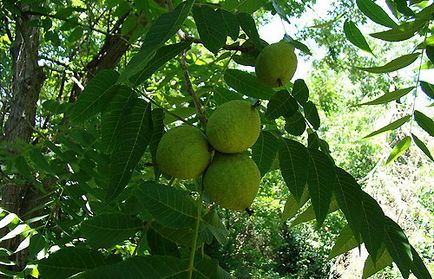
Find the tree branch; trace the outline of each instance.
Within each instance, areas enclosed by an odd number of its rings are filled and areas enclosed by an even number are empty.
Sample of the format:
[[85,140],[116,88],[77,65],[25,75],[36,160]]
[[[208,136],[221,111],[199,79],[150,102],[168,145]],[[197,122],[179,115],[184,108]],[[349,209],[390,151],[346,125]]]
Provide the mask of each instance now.
[[184,78],[187,90],[189,94],[193,99],[194,104],[198,115],[198,117],[203,127],[206,127],[207,119],[204,112],[204,109],[199,98],[193,88],[188,70],[186,62],[186,58],[187,50],[184,50],[181,56],[180,63]]

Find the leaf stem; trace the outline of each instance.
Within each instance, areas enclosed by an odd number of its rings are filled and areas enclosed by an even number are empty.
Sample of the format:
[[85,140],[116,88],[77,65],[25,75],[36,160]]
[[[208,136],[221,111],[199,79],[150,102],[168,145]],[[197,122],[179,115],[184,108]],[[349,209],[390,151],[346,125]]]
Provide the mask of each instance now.
[[188,279],[191,279],[193,275],[194,265],[195,256],[197,247],[197,240],[199,232],[200,224],[200,219],[202,195],[202,191],[200,189],[199,192],[197,212],[197,216],[194,229],[194,235],[192,243],[190,255],[189,259],[188,272]]

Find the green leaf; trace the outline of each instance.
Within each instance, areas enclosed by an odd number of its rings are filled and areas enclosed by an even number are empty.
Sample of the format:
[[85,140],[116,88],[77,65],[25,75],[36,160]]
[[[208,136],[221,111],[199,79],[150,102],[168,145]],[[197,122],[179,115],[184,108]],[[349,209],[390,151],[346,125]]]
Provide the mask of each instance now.
[[113,151],[116,147],[121,138],[121,134],[125,121],[127,115],[136,100],[135,95],[129,87],[125,86],[117,86],[112,89],[115,91],[115,95],[110,103],[107,107],[106,111],[102,114],[101,121],[101,147],[104,152],[108,153]]
[[66,278],[77,273],[95,268],[106,264],[105,260],[102,254],[96,250],[92,250],[84,247],[73,247],[59,250],[45,259],[40,260],[38,263],[38,268],[41,278],[53,279]]
[[139,202],[140,202],[142,207],[148,210],[159,223],[170,228],[183,228],[192,226],[197,218],[197,207],[195,202],[187,192],[171,187],[151,182],[146,182],[135,189],[135,192]]
[[238,37],[240,30],[240,28],[237,17],[236,15],[232,13],[222,9],[218,9],[217,12],[221,13],[221,20],[223,21],[217,24],[223,24],[224,27],[227,35],[229,36],[235,41]]
[[48,244],[44,236],[38,233],[38,234],[33,235],[30,240],[29,249],[29,258],[34,258],[40,251],[48,246]]
[[84,90],[79,96],[77,101],[73,107],[70,113],[70,117],[71,121],[76,122],[81,122],[98,113],[102,112],[116,91],[112,90],[113,87],[119,78],[119,74],[115,71],[109,70],[102,70],[95,75],[88,83]]
[[304,116],[298,111],[289,117],[285,117],[286,122],[285,126],[285,130],[292,135],[297,136],[299,136],[303,134],[306,128],[306,125]]
[[364,137],[364,138],[368,138],[382,133],[387,131],[396,129],[398,128],[407,122],[411,119],[411,118],[410,114],[399,119],[394,121],[387,125],[375,131]]
[[[195,236],[195,233],[192,227],[180,228],[182,229],[176,228],[176,229],[163,226],[156,222],[152,222],[152,228],[156,234],[160,234],[160,236],[170,241],[179,245],[182,245],[186,247],[191,247],[192,242]],[[202,245],[200,237],[197,241],[198,246]],[[152,245],[160,245],[160,241],[152,241],[155,243]],[[155,252],[155,246],[154,249]]]
[[408,278],[412,264],[413,258],[410,244],[404,232],[397,223],[395,223],[391,218],[386,217],[385,222],[385,234],[384,232],[386,249],[387,249],[393,260],[397,265],[400,270],[403,277]]
[[[160,108],[154,108],[151,113],[152,117],[152,137],[149,145],[153,163],[156,163],[156,154],[158,146],[159,143],[164,133],[164,110]],[[154,172],[156,177],[158,177],[159,173],[158,169],[155,165],[154,168]]]
[[371,0],[357,0],[356,3],[360,10],[369,18],[373,21],[384,26],[393,28],[394,27],[398,25],[387,15],[387,14],[381,7]]
[[418,30],[419,31],[426,24],[426,20],[417,20],[410,22],[406,22],[394,28],[384,31],[370,34],[372,37],[386,41],[392,42],[403,41],[412,38]]
[[147,33],[141,48],[137,54],[133,56],[121,74],[120,81],[124,81],[143,70],[149,63],[154,56],[156,51],[168,41],[180,28],[189,14],[195,0],[188,0],[178,5],[173,11],[163,14],[156,20]]
[[295,216],[299,209],[307,202],[309,198],[309,194],[307,188],[306,186],[299,202],[296,200],[292,194],[289,194],[285,204],[284,209],[281,216],[281,221],[284,221],[290,219]]
[[375,199],[368,194],[362,191],[362,195],[361,202],[362,202],[361,229],[362,238],[369,253],[373,260],[376,261],[377,257],[382,245],[384,237],[384,228],[385,216],[383,211]]
[[398,100],[409,93],[410,92],[416,87],[413,86],[411,87],[405,88],[396,90],[391,92],[388,92],[381,96],[371,101],[360,104],[361,105],[373,105],[384,104],[393,101]]
[[394,1],[399,12],[407,16],[414,17],[415,14],[414,13],[408,6],[407,4],[407,0],[394,0]]
[[426,46],[426,55],[429,59],[432,62],[430,63],[434,63],[434,45],[430,45]]
[[268,103],[266,113],[265,111],[265,116],[271,120],[273,120],[282,116],[289,117],[293,115],[298,109],[298,105],[296,99],[294,99],[288,91],[284,90],[280,90],[272,95]]
[[37,182],[31,171],[30,167],[27,162],[25,158],[22,156],[18,156],[15,160],[15,168],[18,170],[19,174],[27,180],[31,182]]
[[229,90],[225,88],[221,87],[215,87],[214,90],[215,91],[214,95],[215,101],[217,105],[220,105],[226,102],[233,100],[243,100],[242,95],[235,91]]
[[318,150],[309,150],[309,155],[308,174],[307,181],[309,192],[317,221],[319,226],[321,226],[327,215],[330,207],[330,203],[336,178],[335,166],[328,156]]
[[265,85],[261,82],[253,75],[249,73],[240,70],[230,69],[225,72],[224,78],[227,84],[232,88],[244,95],[259,99],[269,99],[275,92],[269,87]]
[[293,47],[298,49],[308,55],[312,55],[312,53],[308,47],[303,43],[299,41],[294,39],[290,36],[287,34],[284,35],[284,40],[293,46]]
[[329,254],[329,259],[331,259],[347,252],[359,246],[360,241],[357,241],[350,226],[347,224],[341,231],[335,242],[335,243]]
[[47,173],[51,174],[53,173],[53,169],[52,168],[49,164],[47,160],[44,155],[43,155],[39,149],[32,149],[29,153],[29,157],[32,162],[34,163],[35,167],[44,171]]
[[207,6],[193,6],[193,15],[200,37],[203,42],[205,47],[209,49],[211,52],[216,53],[222,48],[226,41],[227,34],[226,29],[221,27],[223,19],[221,13]]
[[256,26],[255,22],[252,16],[251,15],[247,13],[242,12],[237,14],[238,21],[242,29],[257,47],[259,50],[262,46],[262,45]]
[[412,53],[414,54],[410,54],[404,55],[393,60],[382,66],[376,67],[369,67],[365,68],[361,67],[356,67],[358,68],[365,71],[372,73],[387,73],[395,71],[403,68],[406,67],[414,62],[420,55],[420,53]]
[[285,182],[290,191],[294,196],[297,201],[300,201],[306,185],[308,174],[309,158],[308,160],[309,155],[307,150],[304,145],[296,141],[291,140],[287,139],[282,139],[280,146],[279,153],[280,169]]
[[434,161],[434,159],[425,143],[420,140],[416,135],[412,134],[412,138],[415,143],[423,153],[433,161]]
[[263,176],[270,170],[277,153],[279,149],[280,141],[278,137],[271,132],[267,131],[261,131],[258,139],[252,148],[252,158],[257,165],[261,173],[261,176]]
[[210,210],[207,214],[203,216],[203,223],[204,230],[208,230],[214,237],[218,242],[220,245],[224,245],[228,242],[229,233],[228,231],[223,224],[215,209]]
[[357,47],[369,53],[373,54],[371,49],[363,35],[357,26],[352,21],[346,20],[343,27],[346,38],[353,44]]
[[89,245],[95,248],[110,248],[117,244],[118,244],[132,236],[144,226],[138,218],[118,213],[113,213],[111,214],[103,214],[84,221],[81,225],[81,230]]
[[130,80],[134,86],[137,86],[144,82],[149,78],[158,70],[169,61],[174,58],[185,49],[189,47],[192,44],[189,42],[180,42],[180,43],[162,46],[162,47],[158,49],[155,55],[144,68],[143,68],[136,74],[130,78]]
[[421,112],[417,110],[414,112],[414,116],[415,120],[421,128],[427,132],[430,136],[434,137],[434,121],[430,118]]
[[[291,223],[291,227],[293,227],[299,224],[313,220],[317,217],[316,216],[314,208],[311,204],[307,209],[297,216]],[[330,213],[334,212],[339,209],[338,203],[337,203],[336,199],[332,196],[328,213]]]
[[308,101],[303,105],[304,109],[304,113],[306,118],[313,127],[313,128],[317,130],[320,126],[320,119],[317,108],[316,107],[314,103],[310,101]]
[[392,162],[402,155],[410,146],[411,142],[411,138],[408,136],[406,136],[406,137],[400,140],[395,146],[391,152],[389,156],[386,161],[386,165],[390,164]]
[[379,256],[377,260],[375,262],[372,258],[370,254],[365,262],[363,270],[363,274],[362,278],[365,279],[375,274],[379,271],[382,270],[388,266],[392,265],[393,261],[393,260],[388,251],[386,251],[388,250],[383,248],[382,252]]
[[151,227],[147,232],[146,236],[147,244],[149,247],[148,251],[153,255],[158,255],[171,256],[180,257],[180,252],[177,244],[162,235]]
[[187,262],[175,257],[167,256],[157,256],[154,255],[150,256],[137,256],[129,258],[127,260],[117,263],[103,266],[75,275],[70,279],[100,279],[121,278],[130,279],[167,278],[179,278],[183,272],[187,272]]
[[354,178],[347,172],[340,168],[336,168],[336,183],[334,187],[334,192],[338,203],[340,208],[344,214],[350,227],[354,233],[356,240],[360,243],[361,221],[360,217],[362,213],[361,209],[362,209],[361,199],[362,193],[360,186]]
[[309,96],[309,90],[304,80],[300,79],[296,79],[294,83],[291,94],[292,94],[297,101],[301,104],[305,104],[308,100]]
[[420,86],[423,92],[430,98],[434,100],[434,84],[429,83],[424,81],[420,81]]
[[143,100],[138,99],[127,116],[123,124],[122,135],[116,148],[112,154],[110,160],[110,182],[106,191],[107,195],[107,200],[112,200],[120,194],[127,184],[136,165],[142,156],[151,140],[152,130],[151,105]]
[[411,268],[412,273],[419,279],[432,279],[432,278],[428,270],[419,254],[417,252],[414,248],[415,247],[411,247],[413,262]]

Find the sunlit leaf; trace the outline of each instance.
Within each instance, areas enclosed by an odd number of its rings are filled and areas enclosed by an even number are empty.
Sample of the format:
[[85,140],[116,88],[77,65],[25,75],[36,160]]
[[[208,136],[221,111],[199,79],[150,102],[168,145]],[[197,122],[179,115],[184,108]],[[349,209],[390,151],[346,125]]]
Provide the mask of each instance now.
[[364,103],[359,104],[361,105],[375,105],[388,103],[392,101],[398,100],[412,91],[415,87],[413,87],[415,86],[411,87],[400,89],[394,91],[388,92],[381,96],[371,101],[366,102]]
[[351,22],[353,21],[346,20],[343,27],[346,38],[357,47],[372,54],[372,51],[366,40],[361,32],[355,23]]
[[357,241],[349,225],[347,224],[341,231],[335,242],[335,243],[329,254],[329,259],[336,257],[353,249],[359,246],[360,241]]
[[364,137],[364,138],[368,138],[382,133],[387,131],[394,130],[398,128],[407,122],[411,119],[411,118],[410,114],[399,119],[394,121],[387,125],[375,131]]
[[395,160],[403,154],[410,146],[411,142],[411,138],[408,136],[406,136],[406,137],[400,140],[395,146],[391,152],[389,156],[386,161],[386,165],[389,164]]
[[421,128],[427,132],[430,136],[434,137],[434,121],[430,118],[421,112],[417,110],[414,112],[414,116],[415,120]]
[[387,14],[380,6],[373,1],[371,0],[358,0],[356,1],[357,5],[362,12],[373,21],[384,26],[390,27],[392,28],[396,26],[398,25],[387,15]]
[[366,67],[368,68],[358,67],[358,68],[365,71],[372,73],[387,73],[399,70],[408,66],[414,62],[420,55],[420,53],[412,53],[414,54],[410,54],[404,55],[393,60],[382,66],[376,67]]
[[365,262],[363,270],[363,274],[362,278],[364,279],[368,278],[373,275],[382,270],[388,266],[392,265],[393,261],[393,260],[386,248],[383,248],[382,253],[379,255],[377,260],[375,262],[372,258],[370,254]]

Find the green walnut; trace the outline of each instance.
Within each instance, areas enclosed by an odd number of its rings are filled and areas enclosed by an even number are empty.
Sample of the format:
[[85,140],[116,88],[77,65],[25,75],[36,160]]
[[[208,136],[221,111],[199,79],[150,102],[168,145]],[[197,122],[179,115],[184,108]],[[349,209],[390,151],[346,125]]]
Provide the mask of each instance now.
[[257,78],[266,84],[272,87],[279,87],[288,83],[295,74],[297,67],[297,58],[294,52],[294,48],[289,44],[285,42],[279,42],[277,43],[271,44],[265,47],[257,57],[255,69]]
[[163,173],[181,179],[189,179],[197,177],[207,168],[211,160],[211,152],[207,141],[204,135],[199,128],[187,126],[180,126],[172,129],[165,133],[161,139],[157,149],[156,158],[158,166]]
[[258,191],[261,177],[260,172],[254,161],[244,154],[225,154],[217,153],[212,162],[206,171],[203,177],[203,182],[204,190],[211,200],[223,207],[229,209],[242,211],[249,207],[253,201]]
[[253,145],[259,137],[260,131],[260,119],[259,114],[255,107],[250,102],[243,100],[233,100],[223,104],[216,109],[210,117],[207,124],[206,133],[210,144],[217,150],[223,153],[239,153],[244,151]]

